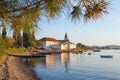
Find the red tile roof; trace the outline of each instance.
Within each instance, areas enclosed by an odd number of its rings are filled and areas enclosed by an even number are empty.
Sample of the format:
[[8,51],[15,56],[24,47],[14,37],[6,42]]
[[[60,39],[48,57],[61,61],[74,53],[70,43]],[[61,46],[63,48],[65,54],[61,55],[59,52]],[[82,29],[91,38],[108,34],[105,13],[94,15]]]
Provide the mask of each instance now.
[[75,44],[71,42],[68,41],[70,40],[57,40],[54,38],[49,37],[45,37],[39,40],[42,41],[50,41],[55,42],[59,42],[63,43],[67,41],[68,42],[72,44]]
[[60,42],[66,41],[64,40],[57,40]]
[[44,41],[48,41],[59,42],[59,41],[54,38],[46,37],[43,38],[39,40]]

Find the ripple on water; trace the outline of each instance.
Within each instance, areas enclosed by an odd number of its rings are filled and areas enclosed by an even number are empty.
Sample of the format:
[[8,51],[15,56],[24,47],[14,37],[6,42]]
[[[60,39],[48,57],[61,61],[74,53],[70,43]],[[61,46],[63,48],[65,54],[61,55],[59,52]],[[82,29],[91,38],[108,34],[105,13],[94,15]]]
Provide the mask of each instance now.
[[[120,53],[119,55],[120,50],[114,51],[116,50],[104,50],[98,53],[96,51],[95,53],[90,55],[86,54],[78,54],[66,53],[58,54],[54,54],[47,56],[44,60],[43,62],[42,59],[38,59],[36,60],[34,69],[38,76],[42,78],[44,80],[120,80]],[[112,59],[108,59],[104,58],[105,59],[99,58],[101,57],[99,56],[105,54],[109,54],[113,55],[113,57]]]

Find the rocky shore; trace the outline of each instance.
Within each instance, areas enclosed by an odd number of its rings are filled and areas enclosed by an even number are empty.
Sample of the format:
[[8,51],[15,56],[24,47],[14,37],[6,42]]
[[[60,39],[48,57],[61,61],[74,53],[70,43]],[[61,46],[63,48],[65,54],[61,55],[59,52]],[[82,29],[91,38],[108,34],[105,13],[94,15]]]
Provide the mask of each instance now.
[[0,63],[0,80],[40,80],[36,75],[32,69],[28,66],[25,64],[24,63],[19,57],[7,56],[4,60],[4,62]]

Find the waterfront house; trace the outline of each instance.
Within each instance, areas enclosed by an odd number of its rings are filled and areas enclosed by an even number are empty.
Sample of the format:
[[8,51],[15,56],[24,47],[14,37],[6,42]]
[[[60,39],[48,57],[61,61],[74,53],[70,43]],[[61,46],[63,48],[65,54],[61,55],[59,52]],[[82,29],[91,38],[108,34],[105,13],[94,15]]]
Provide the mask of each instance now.
[[49,37],[45,37],[39,40],[42,41],[43,45],[43,48],[46,49],[50,49],[63,50],[68,50],[76,48],[76,44],[72,42],[70,42],[68,38],[67,33],[66,33],[64,37],[64,40],[58,40],[54,38]]

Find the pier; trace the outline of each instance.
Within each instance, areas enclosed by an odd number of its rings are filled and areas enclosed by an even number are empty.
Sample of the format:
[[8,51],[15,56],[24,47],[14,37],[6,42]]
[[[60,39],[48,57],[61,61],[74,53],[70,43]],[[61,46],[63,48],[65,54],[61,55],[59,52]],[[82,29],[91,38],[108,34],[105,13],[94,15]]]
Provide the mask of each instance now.
[[34,58],[39,57],[46,57],[46,55],[36,54],[9,54],[7,55],[16,57],[29,58],[33,58],[36,57]]

